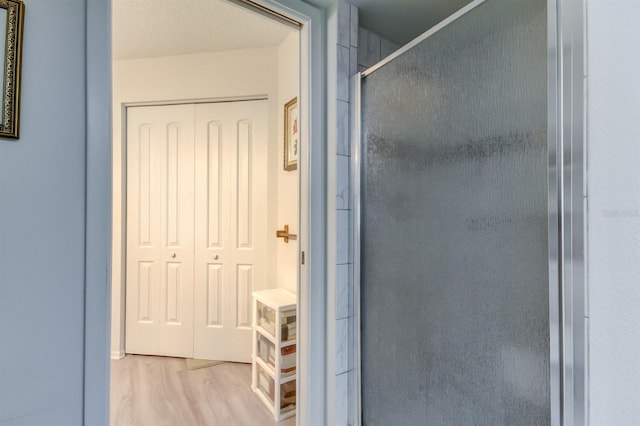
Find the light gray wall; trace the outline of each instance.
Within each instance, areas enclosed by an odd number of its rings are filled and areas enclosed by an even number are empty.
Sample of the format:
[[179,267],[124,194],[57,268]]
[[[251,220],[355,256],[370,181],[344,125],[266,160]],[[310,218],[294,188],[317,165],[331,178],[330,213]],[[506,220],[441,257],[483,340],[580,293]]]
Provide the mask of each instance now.
[[20,141],[0,140],[0,421],[3,426],[28,425],[82,425],[83,390],[85,222],[85,3],[81,0],[32,0],[26,3],[23,55],[21,135]]
[[636,0],[587,0],[588,73],[588,187],[589,197],[588,212],[589,360],[590,425],[640,425],[640,273],[640,123],[638,119],[640,112],[640,3]]

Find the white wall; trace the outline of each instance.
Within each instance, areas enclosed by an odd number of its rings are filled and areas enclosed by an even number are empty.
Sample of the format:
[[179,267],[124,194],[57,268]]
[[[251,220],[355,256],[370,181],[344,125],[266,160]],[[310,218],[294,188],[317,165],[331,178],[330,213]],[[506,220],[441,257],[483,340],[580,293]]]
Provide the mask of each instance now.
[[640,425],[640,24],[640,3],[636,0],[587,0],[588,71],[588,216],[589,356],[590,425]]
[[123,185],[122,174],[123,161],[122,152],[122,105],[133,102],[187,100],[263,95],[268,96],[269,120],[269,157],[268,162],[269,186],[268,237],[268,248],[270,255],[268,263],[268,283],[260,283],[259,288],[276,287],[277,277],[276,242],[275,235],[276,229],[278,190],[277,185],[281,151],[278,133],[281,110],[278,86],[278,71],[279,51],[277,47],[269,48],[237,50],[179,56],[121,61],[115,61],[113,69],[113,115],[114,119],[113,134],[113,160],[114,164],[113,181],[114,194],[113,203],[114,213],[112,271],[113,281],[112,306],[112,358],[121,355],[124,347],[124,325],[120,313],[124,311],[124,285],[121,249],[124,243],[123,219],[125,214],[122,198]]
[[[283,146],[284,140],[284,105],[290,100],[298,95],[300,70],[299,63],[299,34],[296,32],[287,37],[279,47],[278,52],[278,100],[279,110],[278,117],[277,150],[278,154],[277,175],[278,190],[277,209],[277,227],[281,230],[283,225],[288,224],[291,233],[299,234],[298,213],[299,203],[298,198],[299,178],[298,169],[294,171],[285,171]],[[289,243],[284,243],[282,239],[277,240],[277,286],[285,288],[293,292],[297,292],[297,274],[298,242],[290,240]]]
[[81,425],[83,418],[84,273],[85,261],[85,140],[86,136],[85,81],[85,0],[33,0],[27,2],[25,15],[21,109],[21,138],[17,141],[0,139],[0,422],[3,426],[26,425]]

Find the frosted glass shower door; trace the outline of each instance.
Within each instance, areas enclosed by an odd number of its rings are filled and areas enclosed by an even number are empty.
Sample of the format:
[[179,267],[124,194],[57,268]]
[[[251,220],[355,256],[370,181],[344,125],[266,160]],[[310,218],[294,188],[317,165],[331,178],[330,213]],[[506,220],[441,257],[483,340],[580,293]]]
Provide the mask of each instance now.
[[550,425],[550,371],[547,102],[547,0],[487,0],[373,72],[366,73],[361,82],[361,256],[360,265],[362,418],[364,425]]

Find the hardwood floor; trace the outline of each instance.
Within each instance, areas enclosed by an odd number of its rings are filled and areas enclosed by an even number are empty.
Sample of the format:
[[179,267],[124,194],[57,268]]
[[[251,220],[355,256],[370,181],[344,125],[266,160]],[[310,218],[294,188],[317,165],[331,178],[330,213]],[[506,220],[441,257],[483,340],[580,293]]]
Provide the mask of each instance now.
[[280,423],[275,422],[271,414],[251,389],[251,366],[247,364],[227,363],[195,370],[186,370],[184,359],[147,356],[129,355],[122,359],[111,363],[111,426],[282,426],[295,426],[295,416]]

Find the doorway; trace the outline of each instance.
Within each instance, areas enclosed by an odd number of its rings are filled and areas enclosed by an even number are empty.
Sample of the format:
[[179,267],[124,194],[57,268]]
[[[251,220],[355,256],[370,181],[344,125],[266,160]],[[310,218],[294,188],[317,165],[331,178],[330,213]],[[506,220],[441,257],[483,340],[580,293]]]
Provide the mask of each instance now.
[[[92,1],[87,2],[87,139],[86,262],[84,387],[83,416],[85,424],[107,424],[109,416],[109,395],[111,299],[111,277],[114,272],[111,267],[112,235],[112,135],[118,135],[121,129],[113,129],[111,117],[121,115],[119,108],[112,114],[112,1]],[[284,17],[300,23],[300,117],[302,125],[300,130],[302,174],[301,199],[307,213],[300,216],[300,230],[308,238],[299,240],[300,250],[306,252],[306,262],[301,268],[298,298],[299,314],[299,329],[302,336],[324,336],[326,328],[326,302],[324,296],[326,277],[326,171],[323,166],[326,160],[325,140],[326,134],[326,52],[324,48],[326,23],[322,11],[301,0],[260,0],[260,4]],[[308,338],[298,341],[299,401],[296,416],[298,424],[320,425],[325,423],[326,365],[326,340]]]
[[[283,168],[284,105],[300,96],[299,30],[283,26],[225,1],[197,2],[190,16],[183,10],[158,11],[158,4],[150,11],[118,12],[118,1],[114,3],[114,212],[114,285],[112,357],[133,353],[242,362],[251,362],[252,333],[252,291],[280,287],[298,293],[298,246],[295,240],[285,244],[276,238],[276,230],[286,225],[304,241],[304,234],[299,228],[299,177],[303,160],[294,171]],[[226,38],[210,32],[204,35],[217,46],[199,45],[201,52],[187,50],[199,43],[195,35],[182,52],[175,44],[167,52],[153,45],[155,40],[166,47],[165,33],[168,21],[180,29],[189,26],[175,21],[184,17],[196,28],[203,19],[209,27],[225,33],[221,20],[233,28],[243,28],[242,35],[229,30]],[[118,17],[150,16],[144,28],[145,45],[136,54],[134,29],[122,29],[127,42],[118,45]],[[161,37],[152,29],[154,21],[163,20]],[[127,2],[127,8],[143,8],[146,2]],[[249,259],[252,249],[259,252],[256,259]],[[152,252],[150,259],[143,259],[143,252]],[[231,19],[242,13],[241,22]],[[284,200],[290,205],[281,209]]]

